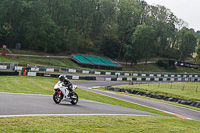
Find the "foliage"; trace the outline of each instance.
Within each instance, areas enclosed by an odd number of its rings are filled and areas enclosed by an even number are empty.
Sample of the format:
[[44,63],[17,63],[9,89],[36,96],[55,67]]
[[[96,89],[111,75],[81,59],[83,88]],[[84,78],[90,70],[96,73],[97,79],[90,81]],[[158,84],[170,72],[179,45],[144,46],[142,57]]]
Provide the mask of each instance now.
[[119,38],[115,38],[110,36],[104,36],[103,38],[101,48],[100,46],[101,51],[104,55],[114,59],[118,59],[117,58],[119,51],[121,43],[120,42],[118,39]]
[[166,69],[169,67],[169,66],[168,62],[161,60],[159,60],[156,64],[160,67],[162,67]]
[[[152,52],[155,56],[175,58],[179,55],[182,60],[191,55],[194,50],[196,39],[194,30],[186,29],[187,23],[182,20],[177,18],[170,10],[163,6],[157,5],[148,5],[144,0],[74,0],[0,0],[0,45],[4,44],[8,45],[8,48],[14,48],[16,43],[22,43],[22,49],[56,53],[60,52],[75,53],[100,53],[115,59],[126,59],[127,61],[136,63],[139,59],[143,58],[147,59],[152,56]],[[136,44],[136,41],[141,43],[143,40],[138,38],[134,39],[138,33],[138,25],[145,25],[153,28],[155,36],[151,43],[149,42],[148,47],[143,48]],[[136,49],[141,50],[145,49],[149,49],[142,54],[132,55],[131,50],[135,53]],[[109,43],[108,48],[106,48],[106,41],[109,37],[113,42],[111,50],[110,48],[111,44]],[[185,50],[189,47],[189,51]],[[109,48],[109,52],[105,50]],[[112,49],[116,50],[111,52]],[[198,36],[199,31],[196,34]]]
[[181,30],[180,33],[181,42],[180,45],[180,50],[181,52],[180,59],[186,59],[184,58],[189,57],[191,56],[194,51],[195,53],[195,48],[197,44],[197,39],[194,32],[186,28],[185,28]]
[[144,58],[145,58],[147,63],[147,59],[149,59],[152,53],[152,49],[154,49],[155,35],[155,30],[150,26],[142,25],[138,25],[136,28],[136,29],[131,38],[132,44],[130,45],[125,46],[126,50],[125,57],[129,59],[130,58],[132,62],[138,63],[137,62],[138,60]]

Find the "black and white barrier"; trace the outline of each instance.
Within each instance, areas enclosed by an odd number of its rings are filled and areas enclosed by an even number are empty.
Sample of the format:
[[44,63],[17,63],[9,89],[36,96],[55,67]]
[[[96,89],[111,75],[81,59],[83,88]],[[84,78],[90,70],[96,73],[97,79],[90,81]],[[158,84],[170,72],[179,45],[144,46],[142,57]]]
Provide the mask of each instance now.
[[[55,74],[41,73],[31,72],[27,72],[27,76],[38,76],[51,77],[55,77],[57,78],[61,75],[59,74]],[[85,80],[96,80],[96,76],[78,76],[70,75],[66,75],[67,78],[70,79]]]
[[[63,68],[58,69],[54,68],[31,68],[31,71],[36,71],[53,72],[64,72],[79,73],[86,74],[103,75],[123,76],[130,77],[128,76],[137,77],[145,77],[154,78],[152,77],[161,78],[200,78],[200,72],[199,74],[191,73],[192,74],[188,73],[189,74],[183,73],[161,73],[151,72],[147,73],[141,72],[104,72],[100,71],[86,70],[77,69]],[[20,67],[16,69],[21,69]]]
[[153,78],[147,77],[121,77],[117,78],[105,78],[105,81],[166,81],[175,82],[173,81],[180,82],[191,82],[200,81],[200,77],[198,78],[193,78],[191,77],[187,78],[189,77],[172,78],[168,78],[162,77],[158,78],[152,77]]
[[[87,74],[104,75],[108,75],[123,76],[130,77],[128,76],[135,77],[141,77],[158,78],[200,78],[200,73],[176,73],[154,72],[146,72],[138,71],[130,72],[132,71],[122,72],[106,72],[90,70],[75,69],[65,68],[52,68],[54,67],[44,68],[32,67],[30,68],[32,72],[63,72],[78,73]],[[2,65],[0,65],[0,69],[9,69],[10,66]],[[20,71],[24,68],[21,66],[15,66],[15,70],[18,70]]]
[[164,95],[159,95],[152,93],[145,92],[128,89],[118,88],[112,88],[111,86],[107,86],[106,89],[106,90],[120,92],[124,92],[132,94],[136,94],[137,95],[149,97],[162,100],[174,102],[182,104],[196,107],[200,108],[200,103],[198,102],[191,101],[177,98],[162,96]]

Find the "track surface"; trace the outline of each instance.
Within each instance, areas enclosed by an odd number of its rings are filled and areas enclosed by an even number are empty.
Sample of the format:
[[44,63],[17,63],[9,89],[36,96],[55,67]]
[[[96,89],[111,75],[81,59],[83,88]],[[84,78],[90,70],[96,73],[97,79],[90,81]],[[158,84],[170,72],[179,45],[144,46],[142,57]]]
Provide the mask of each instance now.
[[80,100],[78,104],[76,105],[72,105],[68,102],[63,101],[59,105],[54,103],[52,99],[52,96],[43,95],[39,95],[14,93],[0,93],[0,107],[1,105],[0,112],[0,117],[8,116],[13,115],[29,115],[56,114],[88,114],[112,114],[116,115],[120,114],[127,115],[137,115],[158,116],[158,115],[140,111],[122,107],[106,104],[91,101],[85,100]]

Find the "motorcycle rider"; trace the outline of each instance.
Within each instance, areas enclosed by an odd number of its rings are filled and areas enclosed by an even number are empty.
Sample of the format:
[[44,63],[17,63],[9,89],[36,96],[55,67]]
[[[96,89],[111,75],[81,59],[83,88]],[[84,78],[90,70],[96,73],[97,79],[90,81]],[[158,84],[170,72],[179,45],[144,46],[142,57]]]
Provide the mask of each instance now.
[[68,78],[63,75],[60,75],[59,78],[60,81],[63,82],[63,86],[67,87],[69,91],[70,97],[73,95],[72,84],[68,79]]

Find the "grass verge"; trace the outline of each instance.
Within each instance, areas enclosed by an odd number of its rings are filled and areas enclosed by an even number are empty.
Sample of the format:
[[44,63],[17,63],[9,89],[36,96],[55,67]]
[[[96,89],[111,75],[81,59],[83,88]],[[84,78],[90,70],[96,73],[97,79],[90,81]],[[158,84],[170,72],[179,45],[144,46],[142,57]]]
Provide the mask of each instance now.
[[141,133],[161,133],[159,132],[166,133],[172,132],[175,133],[198,133],[200,129],[200,121],[185,120],[178,118],[158,117],[124,116],[50,116],[48,117],[20,117],[4,118],[0,118],[0,132],[10,133],[11,132],[63,132],[61,133],[68,132],[76,132],[80,133],[91,132],[100,132],[117,133],[121,132],[126,133],[134,132]]
[[188,83],[166,83],[158,84],[160,83],[154,84],[150,84],[152,83],[147,84],[143,84],[137,85],[139,84],[131,85],[123,85],[115,86],[113,87],[120,88],[129,89],[146,92],[153,93],[170,97],[179,98],[183,99],[188,100],[199,102],[200,102],[200,96],[199,98],[200,92],[200,87],[199,89],[200,83],[198,82],[192,82]]
[[76,69],[80,68],[77,64],[73,63],[70,59],[66,59],[54,58],[47,58],[31,57],[17,57],[16,59],[12,59],[11,56],[8,56],[4,57],[0,56],[0,60],[3,62],[16,62],[20,63],[17,65],[21,65],[26,66],[27,64],[34,65],[54,66],[71,68],[78,68]]

